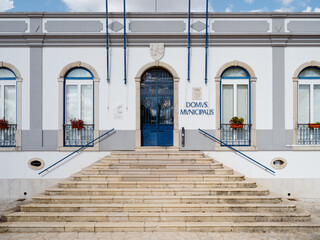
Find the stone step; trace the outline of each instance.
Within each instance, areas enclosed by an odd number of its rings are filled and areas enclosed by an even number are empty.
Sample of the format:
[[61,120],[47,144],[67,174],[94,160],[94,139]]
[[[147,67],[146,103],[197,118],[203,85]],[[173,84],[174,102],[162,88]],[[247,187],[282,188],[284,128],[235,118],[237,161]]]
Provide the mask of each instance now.
[[174,151],[170,152],[164,151],[144,151],[146,152],[138,151],[114,151],[116,152],[112,152],[110,157],[115,158],[202,158],[204,157],[204,153],[196,151],[187,151]]
[[244,175],[239,174],[227,175],[190,175],[192,174],[184,175],[128,175],[85,175],[78,173],[73,175],[68,179],[79,181],[111,181],[115,182],[122,181],[181,181],[179,182],[186,181],[205,181],[203,182],[210,181],[244,181]]
[[269,190],[265,188],[259,187],[254,188],[208,188],[194,189],[184,188],[160,189],[132,188],[125,188],[121,189],[113,188],[54,188],[48,189],[44,192],[48,195],[65,195],[84,196],[88,195],[97,196],[101,195],[102,196],[187,196],[218,196],[223,195],[242,196],[246,195],[253,196],[265,196],[269,194]]
[[120,169],[127,170],[136,169],[166,169],[170,170],[175,169],[185,169],[194,170],[198,169],[201,170],[220,169],[223,167],[221,163],[200,164],[196,163],[192,164],[180,163],[166,163],[162,164],[158,163],[128,163],[130,164],[122,163],[107,163],[99,162],[91,165],[91,168],[96,169]]
[[161,181],[156,182],[154,181],[149,182],[143,181],[144,182],[126,181],[119,182],[97,181],[94,182],[90,181],[69,181],[65,180],[65,181],[58,183],[59,188],[149,188],[153,189],[166,188],[172,189],[170,188],[252,188],[256,187],[256,183],[253,181],[247,180],[239,182],[232,182],[230,181],[226,182],[220,181],[200,182],[196,181],[190,182],[184,182],[176,181],[172,182],[166,181],[165,182]]
[[106,157],[99,159],[104,163],[126,163],[124,164],[131,163],[140,163],[144,164],[149,163],[159,163],[163,164],[168,163],[185,163],[189,164],[194,163],[211,163],[216,162],[211,158],[207,157],[203,158],[127,158]]
[[244,232],[266,232],[270,231],[275,232],[287,232],[296,231],[310,233],[320,233],[320,222],[311,217],[311,221],[307,222],[6,222],[0,223],[0,232],[78,232],[156,232],[171,232],[175,231],[186,232],[237,232],[235,231]]
[[200,169],[101,169],[85,168],[82,170],[82,174],[87,174],[91,175],[95,174],[106,175],[118,175],[116,174],[123,175],[163,175],[161,174],[168,175],[180,175],[193,174],[191,175],[200,174],[204,174],[209,175],[207,174],[218,175],[228,175],[233,174],[233,170],[228,168],[216,169],[208,169],[204,170]]
[[308,221],[310,220],[310,214],[307,212],[298,211],[300,212],[263,212],[259,213],[255,212],[198,212],[126,212],[20,212],[10,214],[4,216],[4,219],[9,222],[17,221],[24,222],[39,222],[43,221],[48,222],[55,222],[59,221],[70,222],[128,222],[223,222],[227,221],[236,222],[285,222]]
[[45,204],[54,203],[73,203],[77,204],[84,203],[93,203],[91,204],[100,203],[108,204],[113,203],[123,203],[121,204],[130,203],[186,203],[190,204],[194,203],[203,204],[214,204],[218,203],[223,204],[243,204],[247,203],[264,204],[274,204],[282,202],[281,198],[277,196],[216,196],[133,196],[78,196],[58,195],[54,196],[44,195],[40,195],[32,198],[35,203],[41,203]]
[[96,204],[89,203],[81,204],[43,204],[33,203],[20,205],[20,211],[23,212],[71,212],[123,212],[133,212],[137,213],[142,212],[148,212],[157,213],[168,212],[183,213],[190,212],[197,213],[195,212],[218,213],[225,213],[234,212],[242,213],[273,212],[294,212],[296,209],[296,205],[285,203],[273,204],[205,204],[201,203],[197,204],[175,203],[168,203],[148,204],[144,203],[108,204],[104,203]]

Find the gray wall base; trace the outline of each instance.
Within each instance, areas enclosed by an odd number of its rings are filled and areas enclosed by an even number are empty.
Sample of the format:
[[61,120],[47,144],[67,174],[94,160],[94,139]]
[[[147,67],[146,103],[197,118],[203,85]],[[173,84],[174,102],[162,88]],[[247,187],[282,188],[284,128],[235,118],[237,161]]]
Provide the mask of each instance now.
[[[135,148],[135,130],[116,130],[113,132],[109,134],[111,135],[102,138],[100,141],[100,150],[103,151],[108,150],[106,151],[113,150],[134,150]],[[106,132],[107,131],[100,131],[100,135]]]
[[40,178],[42,179],[0,179],[0,200],[3,201],[7,201],[21,199],[30,198],[35,195],[38,194],[42,193],[49,187],[54,185],[58,183],[62,179],[44,179]]

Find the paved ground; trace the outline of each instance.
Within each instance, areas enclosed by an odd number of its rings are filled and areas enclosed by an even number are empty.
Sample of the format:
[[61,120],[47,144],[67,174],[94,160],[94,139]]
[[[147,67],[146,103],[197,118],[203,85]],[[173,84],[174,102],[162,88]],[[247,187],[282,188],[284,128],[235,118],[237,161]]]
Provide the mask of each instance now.
[[[12,233],[0,234],[0,240],[73,240],[77,239],[82,240],[320,240],[320,233],[274,233],[270,232],[266,233],[245,233],[241,232],[233,233],[198,233],[194,232],[190,233],[186,232],[173,232],[175,233],[168,232],[140,233],[136,232],[124,233],[86,233],[80,232],[82,233]],[[308,200],[294,201],[295,203],[309,211],[320,218],[320,199],[310,199]],[[0,213],[10,208],[14,207],[17,203],[0,203]]]

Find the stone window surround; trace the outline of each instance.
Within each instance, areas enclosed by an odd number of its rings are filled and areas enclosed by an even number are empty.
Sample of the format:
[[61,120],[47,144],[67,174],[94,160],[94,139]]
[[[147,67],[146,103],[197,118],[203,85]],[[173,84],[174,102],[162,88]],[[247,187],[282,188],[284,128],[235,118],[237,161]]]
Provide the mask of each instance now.
[[16,139],[16,147],[6,147],[0,148],[0,151],[19,151],[21,150],[21,146],[22,140],[21,141],[22,117],[22,83],[23,79],[18,69],[11,64],[6,62],[0,61],[0,67],[7,68],[14,72],[14,73],[16,77],[16,102],[17,120]]
[[312,61],[301,64],[296,70],[292,78],[293,86],[293,150],[304,150],[308,151],[308,150],[312,151],[316,150],[320,150],[320,146],[310,145],[298,145],[298,137],[297,139],[298,133],[297,125],[298,123],[298,102],[297,104],[298,98],[298,93],[299,75],[301,71],[308,67],[316,67],[320,68],[320,62],[319,62],[312,60]]
[[[216,97],[216,115],[215,113],[216,121],[216,135],[219,140],[221,135],[220,128],[220,111],[221,113],[220,104],[220,92],[221,76],[223,72],[227,69],[231,67],[240,67],[244,69],[250,74],[251,94],[251,146],[235,147],[237,149],[241,151],[253,150],[257,150],[256,127],[256,84],[257,78],[253,70],[249,65],[245,63],[240,61],[235,60],[230,62],[226,63],[218,69],[215,79]],[[222,151],[229,151],[230,149],[226,147],[222,147],[219,143],[215,143],[215,150]]]
[[141,119],[140,112],[140,100],[141,102],[140,95],[140,84],[142,75],[148,70],[152,68],[158,68],[158,67],[162,68],[166,70],[173,76],[174,86],[174,133],[173,146],[171,147],[165,147],[168,148],[179,148],[179,81],[180,79],[173,67],[166,63],[159,61],[155,61],[148,63],[141,67],[135,77],[136,87],[136,126],[135,143],[135,147],[136,149],[143,148],[149,148],[147,147],[142,147],[141,144],[141,126],[140,117]]
[[[95,118],[94,127],[94,138],[97,138],[99,135],[99,87],[100,79],[96,70],[90,65],[81,61],[77,61],[69,64],[62,69],[57,80],[59,84],[59,103],[58,126],[58,144],[57,151],[73,151],[78,149],[80,147],[64,147],[63,121],[64,117],[63,115],[64,111],[64,83],[66,74],[72,69],[75,68],[80,67],[84,68],[88,70],[93,74],[94,78],[93,77],[94,85],[94,120]],[[99,151],[99,141],[94,142],[94,147],[85,148],[85,151]]]

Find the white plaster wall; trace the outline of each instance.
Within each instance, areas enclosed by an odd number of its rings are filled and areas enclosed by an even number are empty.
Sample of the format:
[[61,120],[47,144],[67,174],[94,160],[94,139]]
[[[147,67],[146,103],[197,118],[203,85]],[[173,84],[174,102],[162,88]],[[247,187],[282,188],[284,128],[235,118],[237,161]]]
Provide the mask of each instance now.
[[43,51],[43,118],[43,130],[57,130],[58,128],[59,95],[58,88],[58,78],[61,71],[65,66],[71,63],[78,61],[82,61],[90,65],[95,68],[98,73],[101,82],[106,81],[106,71],[105,48],[91,48],[44,48]]
[[292,129],[293,127],[293,85],[292,78],[297,68],[304,63],[309,62],[313,60],[320,61],[320,47],[314,47],[310,48],[304,47],[286,47],[285,50],[285,87],[286,85],[285,92],[285,117],[286,115],[285,122],[285,129]]
[[[215,87],[214,78],[222,65],[228,62],[235,60],[241,61],[251,66],[257,77],[256,92],[256,117],[257,129],[272,129],[272,52],[272,48],[230,48],[220,47],[218,48],[210,48],[208,52],[208,83],[206,86],[204,81],[205,69],[205,55],[204,48],[191,48],[191,81],[189,84],[186,79],[187,73],[187,55],[186,50],[179,55],[181,60],[178,62],[182,69],[182,73],[180,81],[180,108],[185,108],[185,102],[192,100],[192,87],[202,87],[203,99],[202,101],[209,101],[209,108],[213,108],[216,109],[218,103],[215,102]],[[184,126],[185,128],[192,129],[202,128],[207,129],[215,129],[215,118],[220,116],[205,116],[179,115],[180,127]],[[171,66],[175,68],[175,64]],[[185,58],[180,57],[185,55]],[[179,53],[175,50],[177,55]]]
[[[34,195],[42,192],[49,187],[77,172],[93,163],[101,158],[110,154],[109,152],[81,152],[72,156],[49,170],[47,173],[43,173],[40,177],[38,173],[56,162],[70,153],[71,152],[1,152],[0,185],[0,201],[8,200],[9,201],[20,198],[29,198]],[[28,165],[28,161],[33,158],[41,158],[45,163],[44,169],[39,170],[32,170]]]
[[[320,183],[319,172],[318,170],[320,166],[319,161],[319,152],[315,151],[270,151],[248,152],[243,152],[257,161],[276,172],[274,176],[263,169],[257,166],[248,160],[234,153],[234,152],[225,151],[223,152],[207,152],[207,154],[216,160],[231,168],[235,171],[245,175],[248,178],[256,180],[258,184],[265,186],[273,192],[284,197],[305,198],[319,198],[320,194]],[[270,163],[276,157],[284,158],[287,162],[287,167],[281,170],[273,169]]]
[[[39,179],[62,178],[67,178],[72,174],[79,171],[83,168],[88,166],[92,163],[109,154],[109,152],[82,152],[75,154],[59,164],[40,176],[37,174],[41,171],[50,166],[59,160],[71,153],[72,152],[1,152],[2,165],[0,169],[0,179],[18,179],[22,178],[29,179]],[[28,161],[34,158],[38,158],[42,159],[45,163],[45,167],[41,170],[34,170],[28,167]]]
[[16,67],[19,71],[23,79],[22,86],[22,130],[28,130],[30,127],[30,48],[14,48],[6,47],[4,48],[0,48],[0,61],[6,62],[11,64]]

